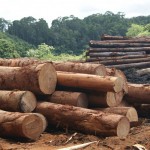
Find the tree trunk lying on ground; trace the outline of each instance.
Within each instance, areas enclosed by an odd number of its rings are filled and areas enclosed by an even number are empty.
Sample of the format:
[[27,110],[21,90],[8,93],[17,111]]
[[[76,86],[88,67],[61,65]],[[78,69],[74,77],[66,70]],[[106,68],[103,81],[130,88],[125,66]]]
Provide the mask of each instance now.
[[143,75],[150,74],[150,68],[144,68],[146,69],[137,70],[136,73],[141,76]]
[[45,63],[43,64],[35,65],[24,67],[5,67],[1,66],[0,69],[0,89],[3,90],[12,90],[16,89],[23,90],[28,90],[33,92],[37,94],[49,94],[53,93],[55,89],[56,83],[57,78],[55,68],[49,63]]
[[113,36],[105,34],[104,34],[102,35],[101,36],[101,40],[126,40],[131,39],[131,37],[123,36]]
[[52,95],[48,96],[45,97],[44,100],[50,102],[60,104],[66,104],[74,106],[82,107],[87,108],[88,106],[88,101],[87,97],[85,93],[77,92],[60,91],[59,91],[55,91]]
[[114,107],[116,106],[122,101],[123,97],[124,94],[121,92],[117,93],[113,92],[95,92],[91,93],[87,93],[89,103],[89,107],[91,108],[96,107]]
[[104,76],[106,75],[106,69],[104,65],[100,64],[95,64],[81,63],[65,62],[59,62],[61,63],[55,62],[53,62],[53,64],[56,70],[59,71],[73,72],[77,73],[92,74]]
[[150,66],[150,62],[139,62],[141,63],[136,63],[126,64],[116,65],[112,65],[106,66],[110,68],[115,68],[123,70],[125,69],[134,68],[149,68]]
[[72,73],[57,71],[57,83],[59,86],[74,87],[75,87],[92,90],[108,92],[108,91],[113,92],[120,92],[123,88],[123,82],[121,78],[120,77],[102,76],[92,75],[76,73]]
[[31,112],[35,109],[36,105],[36,98],[32,92],[28,91],[0,91],[0,109],[8,111],[14,111],[27,112]]
[[111,107],[107,108],[95,108],[95,110],[99,110],[106,113],[112,113],[121,115],[126,116],[129,120],[129,121],[133,123],[134,122],[138,122],[138,115],[136,109],[133,107]]
[[60,105],[62,104],[55,104],[46,102],[42,102],[37,104],[36,112],[38,112],[44,115],[47,119],[49,123],[50,124],[59,127],[69,129],[75,129],[75,130],[90,134],[101,135],[107,136],[110,135],[116,135],[120,138],[124,138],[128,135],[130,128],[129,121],[127,118],[120,115],[103,113],[104,112],[82,108],[70,106]]
[[127,95],[124,96],[126,97],[122,98],[129,103],[134,104],[134,103],[145,104],[150,104],[150,85],[148,84],[149,85],[139,84],[133,84],[129,83],[128,85],[129,91]]
[[87,56],[94,57],[111,57],[115,56],[113,57],[119,56],[132,55],[145,55],[146,54],[145,51],[141,51],[137,52],[104,52],[94,53],[90,53],[88,54],[87,52]]
[[11,112],[7,112],[2,110],[0,110],[0,132],[0,136],[15,137],[23,137],[28,138],[34,140],[35,140],[40,136],[43,131],[43,122],[39,116],[34,114],[28,113]]

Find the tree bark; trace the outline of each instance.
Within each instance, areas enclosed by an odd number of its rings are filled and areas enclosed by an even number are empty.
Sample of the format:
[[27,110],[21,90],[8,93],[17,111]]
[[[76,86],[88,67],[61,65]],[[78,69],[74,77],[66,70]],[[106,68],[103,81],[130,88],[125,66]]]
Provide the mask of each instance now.
[[76,73],[61,72],[57,71],[57,84],[60,86],[73,87],[77,87],[79,88],[100,91],[109,92],[107,91],[114,92],[120,92],[122,90],[123,86],[123,82],[121,78],[119,77],[102,76],[92,75]]
[[93,74],[103,76],[107,75],[106,74],[106,69],[104,65],[100,64],[96,64],[80,63],[64,62],[59,62],[61,63],[55,62],[53,62],[53,64],[56,70],[59,71],[71,72],[80,73],[89,74]]
[[74,106],[87,108],[88,106],[88,102],[87,95],[85,93],[77,92],[60,91],[55,91],[52,95],[45,97],[45,99],[43,100],[50,102],[60,104],[64,104],[64,105],[66,104]]
[[56,104],[45,102],[41,103],[38,103],[36,110],[36,112],[38,112],[44,115],[47,119],[50,124],[58,127],[58,126],[62,128],[72,129],[86,133],[91,134],[108,136],[112,135],[116,135],[120,138],[124,138],[128,135],[130,128],[129,121],[127,118],[120,115],[103,113],[103,112],[82,108],[70,106],[60,105],[62,104]]
[[27,112],[31,112],[35,109],[36,105],[36,98],[32,92],[28,91],[0,91],[0,109],[8,111],[12,111]]
[[56,83],[57,78],[55,68],[49,63],[44,63],[46,64],[42,64],[24,67],[5,67],[1,66],[0,69],[0,89],[3,90],[12,90],[16,89],[21,90],[28,90],[33,92],[37,94],[49,94],[53,93],[55,89]]
[[139,84],[130,84],[132,83],[128,84],[129,91],[127,95],[125,95],[124,100],[128,102],[128,103],[135,104],[133,103],[146,104],[150,104],[150,85],[148,84],[149,85]]
[[128,64],[114,65],[109,65],[106,67],[112,68],[112,67],[123,70],[125,69],[134,68],[149,68],[150,66],[150,62],[142,62],[138,63],[134,63]]
[[0,134],[1,136],[14,137],[23,137],[28,138],[34,140],[35,140],[40,136],[43,131],[43,123],[41,119],[41,118],[34,114],[28,113],[11,112],[7,112],[2,110],[0,110]]
[[141,76],[146,74],[150,74],[150,68],[144,68],[146,69],[137,70],[136,73]]

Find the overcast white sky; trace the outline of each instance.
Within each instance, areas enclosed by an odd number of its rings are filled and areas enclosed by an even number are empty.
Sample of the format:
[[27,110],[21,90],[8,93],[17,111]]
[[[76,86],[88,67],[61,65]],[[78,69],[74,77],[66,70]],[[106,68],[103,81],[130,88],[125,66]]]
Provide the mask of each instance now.
[[73,15],[82,19],[83,18],[90,15],[98,13],[104,13],[107,11],[111,11],[114,13],[120,12],[124,12],[126,17],[130,17],[142,15],[145,16],[150,15],[150,0],[0,0],[0,18],[4,18],[4,19],[12,21],[15,20],[20,20],[21,18],[31,16],[37,19],[42,18],[44,18],[49,24],[50,25],[52,20],[57,19],[55,18]]

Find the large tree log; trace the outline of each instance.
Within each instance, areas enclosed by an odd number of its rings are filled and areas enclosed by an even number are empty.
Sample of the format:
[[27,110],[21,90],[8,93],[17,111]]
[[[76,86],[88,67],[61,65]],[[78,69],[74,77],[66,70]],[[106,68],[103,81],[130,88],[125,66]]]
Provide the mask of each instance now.
[[31,112],[35,109],[36,105],[36,98],[32,92],[28,91],[0,91],[0,109],[8,111],[14,111],[27,112]]
[[145,55],[146,54],[145,51],[140,51],[138,52],[106,52],[92,53],[87,54],[88,56],[93,57],[108,57],[106,56],[110,57],[112,57],[115,56],[113,57],[119,56],[132,55]]
[[94,92],[90,93],[89,91],[89,94],[87,93],[89,103],[89,107],[91,108],[96,107],[114,107],[118,105],[120,105],[118,104],[122,101],[123,97],[124,94],[121,92],[117,93],[113,92]]
[[150,43],[111,43],[107,42],[106,44],[106,42],[102,43],[101,41],[96,41],[92,40],[89,42],[89,46],[95,48],[118,48],[133,47],[150,47]]
[[10,112],[8,112],[0,110],[0,136],[4,136],[19,137],[23,137],[28,138],[34,140],[36,140],[40,135],[43,131],[43,122],[39,116],[34,114],[28,113]]
[[38,112],[44,115],[47,119],[49,123],[50,124],[58,127],[64,128],[75,129],[75,130],[90,134],[102,135],[106,136],[111,135],[116,135],[121,138],[125,138],[128,134],[130,129],[129,121],[127,118],[120,115],[110,114],[105,113],[88,109],[70,106],[60,105],[62,104],[55,104],[46,102],[45,102],[38,103],[36,110],[36,112]]
[[128,102],[129,103],[133,104],[135,103],[146,104],[150,104],[150,85],[148,84],[149,85],[139,84],[128,84],[129,91],[127,95],[125,95],[124,100]]
[[150,68],[144,68],[146,69],[137,70],[136,73],[141,76],[146,74],[150,74]]
[[132,68],[149,68],[150,66],[150,62],[142,62],[138,63],[134,63],[128,64],[114,65],[110,65],[106,67],[112,68],[112,67],[123,70],[125,69]]
[[24,67],[5,67],[1,66],[0,69],[0,89],[3,90],[11,90],[15,89],[24,90],[28,90],[33,92],[37,94],[50,94],[54,92],[56,84],[56,80],[57,80],[55,68],[49,63],[45,63],[43,64],[35,65]]
[[150,43],[150,39],[130,39],[128,40],[109,40],[103,41],[99,41],[99,43]]
[[47,101],[54,103],[61,104],[66,104],[74,106],[82,107],[87,108],[88,106],[88,101],[87,97],[85,93],[77,92],[60,91],[55,91],[52,95],[48,96],[45,97],[44,100]]
[[145,57],[147,58],[142,58],[132,59],[128,59],[116,60],[112,60],[100,61],[101,64],[107,65],[111,65],[124,64],[136,63],[143,62],[150,62],[150,57]]
[[54,62],[53,64],[56,70],[59,71],[72,72],[79,73],[92,74],[104,76],[106,75],[106,69],[104,65],[100,64],[94,64],[84,63],[80,63],[64,62],[59,62],[61,63]]
[[104,34],[102,35],[101,36],[101,40],[127,40],[132,38],[125,36],[113,36],[105,34]]
[[108,108],[95,108],[95,110],[99,110],[106,113],[112,113],[122,115],[127,117],[131,123],[138,122],[138,115],[136,109],[132,107],[110,107]]
[[57,84],[61,86],[72,87],[76,87],[85,89],[89,89],[99,91],[109,92],[107,91],[114,92],[120,92],[123,88],[123,82],[121,78],[119,77],[104,76],[90,75],[86,74],[74,73],[63,72],[57,71]]

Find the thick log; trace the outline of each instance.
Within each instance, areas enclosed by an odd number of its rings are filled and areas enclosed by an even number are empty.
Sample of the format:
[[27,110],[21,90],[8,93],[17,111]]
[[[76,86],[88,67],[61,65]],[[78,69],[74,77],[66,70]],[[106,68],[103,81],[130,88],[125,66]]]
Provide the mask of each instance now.
[[137,70],[136,73],[141,76],[146,74],[150,74],[150,68],[144,68],[146,69]]
[[98,41],[101,43],[150,43],[150,39],[129,39],[127,40],[110,40],[102,41]]
[[136,63],[143,62],[150,62],[150,57],[145,57],[147,58],[142,58],[132,59],[128,59],[116,60],[112,60],[100,61],[101,64],[107,65],[111,65],[124,64]]
[[98,107],[114,107],[118,105],[120,105],[118,104],[122,101],[123,97],[124,94],[121,92],[117,93],[113,92],[95,92],[87,94],[89,103],[89,107],[91,108]]
[[126,59],[139,58],[145,58],[150,57],[150,55],[147,55],[144,54],[140,55],[128,55],[122,56],[108,57],[98,57],[86,58],[86,62],[87,62],[99,61],[100,64],[100,61],[108,60],[114,61],[119,60]]
[[87,74],[73,73],[63,72],[57,71],[57,84],[60,86],[72,87],[76,87],[86,89],[100,91],[109,92],[120,92],[123,88],[123,82],[121,78],[119,77],[103,76],[91,75]]
[[148,84],[149,85],[139,84],[133,84],[129,83],[128,85],[129,91],[127,95],[125,95],[123,99],[129,103],[132,104],[136,103],[139,104],[137,103],[142,104],[150,104],[150,85]]
[[146,54],[145,51],[141,51],[137,52],[106,52],[92,53],[87,54],[88,56],[93,57],[114,57],[119,56],[132,55],[145,55]]
[[150,66],[150,62],[142,62],[138,63],[132,63],[128,64],[114,65],[109,65],[106,67],[112,68],[112,67],[123,70],[125,69],[132,68],[149,68]]
[[108,108],[95,108],[95,110],[99,110],[106,113],[112,113],[122,115],[127,117],[131,123],[138,122],[138,115],[136,109],[133,107],[110,107]]
[[8,111],[12,111],[27,112],[31,112],[35,109],[36,105],[36,98],[32,92],[28,91],[0,91],[0,109]]
[[77,92],[60,91],[59,91],[55,91],[53,94],[45,98],[45,100],[53,103],[62,104],[66,104],[74,106],[87,108],[88,106],[88,101],[87,97],[85,93]]
[[124,36],[113,36],[105,34],[104,34],[102,35],[101,36],[101,40],[126,40],[130,39],[130,37]]
[[95,48],[118,48],[133,47],[150,47],[150,43],[111,43],[107,42],[106,44],[106,42],[102,43],[101,41],[96,41],[92,40],[89,42],[89,46]]
[[128,135],[130,128],[129,121],[127,118],[120,115],[103,113],[103,112],[93,110],[82,108],[72,106],[68,106],[59,104],[55,104],[47,102],[42,102],[37,104],[36,112],[43,114],[51,125],[63,128],[72,129],[86,133],[91,134],[108,136],[112,135],[116,135],[120,138],[124,138]]
[[65,62],[59,62],[61,63],[55,62],[53,62],[53,64],[56,70],[58,71],[73,72],[77,73],[92,74],[104,76],[106,75],[106,69],[104,65],[100,64],[96,64],[82,63]]
[[34,114],[28,113],[11,112],[7,112],[2,110],[0,110],[0,136],[9,137],[23,137],[28,138],[34,140],[35,140],[40,136],[43,131],[43,122],[39,116]]
[[11,90],[15,89],[24,90],[28,90],[33,92],[37,94],[49,94],[53,93],[55,89],[56,83],[57,78],[55,68],[49,63],[45,63],[43,64],[35,65],[24,67],[5,67],[1,66],[0,69],[0,89],[3,90]]

